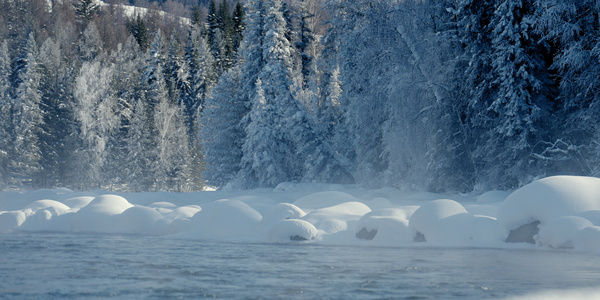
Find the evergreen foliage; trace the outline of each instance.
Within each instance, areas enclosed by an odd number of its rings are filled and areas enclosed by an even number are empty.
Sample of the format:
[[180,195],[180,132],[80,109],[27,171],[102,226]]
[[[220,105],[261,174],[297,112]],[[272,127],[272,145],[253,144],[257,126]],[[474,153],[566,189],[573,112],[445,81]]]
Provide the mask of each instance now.
[[68,2],[50,1],[51,9],[38,9],[46,1],[9,1],[0,4],[0,89],[0,189],[47,188],[63,186],[79,189],[102,188],[125,191],[190,191],[202,189],[205,180],[216,187],[239,188],[273,187],[284,181],[349,183],[435,191],[462,191],[515,188],[539,177],[558,174],[600,175],[600,112],[599,97],[600,51],[599,6],[592,0],[452,0],[430,1],[404,0],[262,0],[197,2],[190,10],[191,19],[180,19],[171,12],[137,11],[134,16],[122,17],[120,5],[80,0]]

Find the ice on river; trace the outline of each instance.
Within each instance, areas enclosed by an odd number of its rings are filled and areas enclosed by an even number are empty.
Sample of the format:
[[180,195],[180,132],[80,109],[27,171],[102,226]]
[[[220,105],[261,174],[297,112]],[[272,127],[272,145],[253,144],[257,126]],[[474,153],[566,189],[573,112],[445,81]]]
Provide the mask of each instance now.
[[532,244],[527,247],[569,248],[586,251],[600,251],[600,179],[591,177],[555,176],[535,181],[513,192],[493,191],[482,194],[452,195],[406,192],[390,188],[374,190],[368,190],[352,186],[284,183],[276,188],[246,191],[211,191],[191,193],[128,193],[114,194],[103,191],[83,193],[66,189],[40,190],[21,193],[0,191],[0,232],[7,234],[20,231],[83,232],[129,234],[168,235],[183,238],[207,240],[308,243],[400,246],[419,245],[515,247]]

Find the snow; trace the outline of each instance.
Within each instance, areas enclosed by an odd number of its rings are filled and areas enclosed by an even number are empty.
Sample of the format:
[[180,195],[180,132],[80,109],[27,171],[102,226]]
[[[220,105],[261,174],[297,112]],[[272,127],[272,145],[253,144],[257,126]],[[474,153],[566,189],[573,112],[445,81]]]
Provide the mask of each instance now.
[[113,226],[117,215],[121,214],[133,205],[124,198],[117,195],[105,194],[107,195],[101,195],[93,199],[90,203],[79,210],[72,216],[72,232],[99,232],[110,233],[114,232],[116,228]]
[[511,230],[523,225],[537,220],[543,224],[559,217],[576,215],[587,211],[596,210],[600,210],[600,178],[571,176],[554,176],[535,181],[517,190],[508,196],[501,206],[498,211],[498,218],[501,223],[506,229]]
[[[64,189],[23,192],[0,192],[0,234],[23,231],[88,232],[115,234],[139,234],[162,235],[187,239],[289,243],[312,243],[385,246],[417,246],[514,247],[509,241],[509,234],[526,236],[519,241],[533,243],[525,247],[553,248],[600,252],[600,178],[569,176],[556,176],[535,181],[515,191],[493,191],[481,194],[449,194],[413,193],[392,189],[367,190],[354,186],[318,184],[281,184],[277,188],[240,191],[211,191],[191,193],[136,193],[114,194],[103,191],[80,193]],[[525,224],[529,229],[514,233]]]

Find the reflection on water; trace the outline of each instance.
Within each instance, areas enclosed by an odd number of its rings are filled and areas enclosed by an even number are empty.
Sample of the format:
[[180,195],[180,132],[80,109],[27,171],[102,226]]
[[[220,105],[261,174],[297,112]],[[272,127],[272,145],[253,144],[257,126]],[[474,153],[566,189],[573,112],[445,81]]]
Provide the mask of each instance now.
[[125,298],[199,298],[203,297],[234,298],[296,298],[379,299],[383,298],[406,299],[499,299],[552,290],[567,290],[598,287],[600,271],[597,254],[579,253],[572,251],[447,248],[388,248],[323,246],[311,244],[253,244],[179,240],[148,236],[125,236],[80,234],[20,233],[0,236],[0,297],[37,299],[44,298],[120,297]]

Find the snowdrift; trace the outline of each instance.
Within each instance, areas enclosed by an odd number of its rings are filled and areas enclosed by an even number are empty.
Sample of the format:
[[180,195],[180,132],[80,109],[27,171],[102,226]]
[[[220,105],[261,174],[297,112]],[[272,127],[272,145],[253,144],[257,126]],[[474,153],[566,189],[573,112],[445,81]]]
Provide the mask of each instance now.
[[319,184],[283,184],[272,190],[236,191],[216,191],[181,194],[162,193],[112,194],[99,191],[92,193],[76,193],[67,189],[42,190],[23,193],[0,192],[0,233],[7,234],[20,231],[87,232],[115,234],[143,234],[162,235],[180,238],[286,243],[333,243],[337,244],[401,246],[421,245],[514,247],[512,243],[531,243],[530,247],[564,248],[588,251],[600,251],[600,179],[588,177],[556,176],[535,181],[511,193],[503,191],[492,191],[479,195],[442,195],[427,193],[410,193],[391,189],[369,190],[346,186]]

